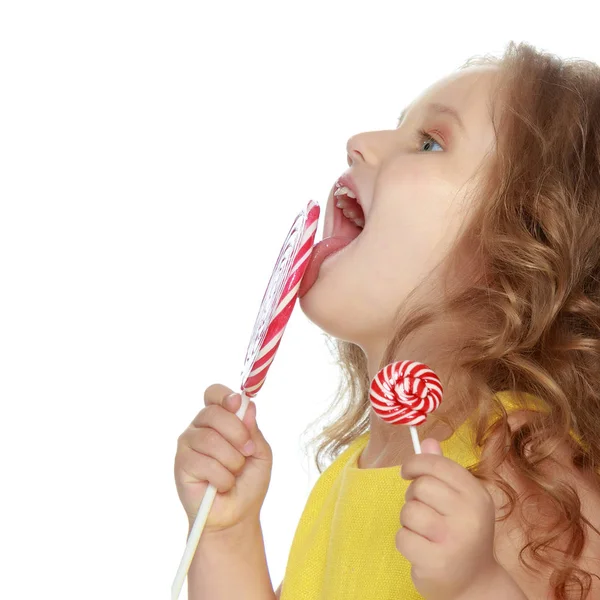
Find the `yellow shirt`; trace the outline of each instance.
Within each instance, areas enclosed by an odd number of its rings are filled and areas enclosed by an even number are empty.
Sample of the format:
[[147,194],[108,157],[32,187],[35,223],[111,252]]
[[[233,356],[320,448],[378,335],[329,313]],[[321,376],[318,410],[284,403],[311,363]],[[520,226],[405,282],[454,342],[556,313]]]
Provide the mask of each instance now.
[[[281,600],[424,600],[412,584],[410,563],[395,547],[395,536],[400,526],[399,518],[406,490],[411,482],[400,478],[400,467],[361,469],[357,466],[358,458],[368,441],[368,431],[354,441],[320,476],[311,492],[296,530],[289,556],[281,592]],[[480,456],[476,449],[473,430],[468,419],[446,440],[440,443],[444,455],[465,467],[476,464]],[[508,412],[517,408],[508,391],[497,394]],[[533,396],[527,396],[528,405]],[[531,408],[537,406],[533,400]]]

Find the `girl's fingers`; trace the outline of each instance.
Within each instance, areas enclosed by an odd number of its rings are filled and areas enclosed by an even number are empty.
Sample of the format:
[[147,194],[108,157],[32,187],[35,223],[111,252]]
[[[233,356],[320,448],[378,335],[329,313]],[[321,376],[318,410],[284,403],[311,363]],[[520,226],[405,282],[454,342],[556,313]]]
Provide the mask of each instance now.
[[459,494],[452,488],[437,478],[429,475],[422,475],[410,483],[405,495],[405,502],[412,500],[417,500],[427,505],[441,515],[447,515],[456,514],[456,510],[461,500]]
[[221,493],[225,493],[231,490],[235,484],[236,480],[235,476],[228,470],[217,460],[211,457],[204,455],[197,455],[193,457],[189,456],[183,456],[180,461],[179,465],[181,469],[187,476],[183,481],[184,483],[199,482],[206,482],[211,484]]
[[251,438],[251,434],[246,425],[233,414],[221,406],[211,405],[201,411],[193,421],[189,431],[193,433],[193,428],[209,428],[213,429],[224,438],[239,451],[244,454],[244,446]]
[[245,456],[215,430],[207,428],[200,428],[192,430],[188,439],[189,445],[192,450],[198,453],[214,458],[235,476],[240,474],[245,464]]
[[[204,400],[205,406],[215,405],[224,406],[228,397],[235,392],[223,384],[212,384],[204,391]],[[241,404],[241,399],[237,399],[238,409]],[[230,400],[226,402],[232,402]]]
[[425,504],[417,500],[412,500],[405,503],[400,514],[400,523],[404,527],[434,543],[442,541],[444,536],[444,517],[439,513]]
[[410,562],[420,564],[425,557],[431,556],[435,548],[435,544],[424,537],[416,533],[407,527],[401,527],[396,534],[396,549]]
[[430,475],[437,478],[461,494],[468,493],[473,490],[478,483],[476,479],[463,467],[449,458],[434,454],[415,454],[408,457],[403,464],[401,468],[401,476],[408,481],[424,475]]

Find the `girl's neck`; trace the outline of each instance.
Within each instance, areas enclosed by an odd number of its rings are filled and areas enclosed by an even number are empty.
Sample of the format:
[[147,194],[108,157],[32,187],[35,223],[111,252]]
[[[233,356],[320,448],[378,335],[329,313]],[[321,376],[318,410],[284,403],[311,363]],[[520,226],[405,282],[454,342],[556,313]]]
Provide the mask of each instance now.
[[[394,351],[395,360],[404,360],[408,359],[424,363],[433,369],[443,383],[444,389],[442,404],[426,422],[418,427],[419,438],[423,440],[427,437],[442,441],[447,439],[455,432],[450,426],[436,418],[447,413],[458,419],[458,423],[463,423],[468,414],[457,414],[457,404],[454,400],[456,390],[466,385],[467,381],[458,375],[457,371],[453,365],[448,365],[441,356],[442,350],[439,340],[451,338],[459,344],[459,336],[450,323],[423,326],[419,331],[408,336]],[[400,465],[405,457],[415,452],[408,426],[391,425],[383,421],[370,409],[370,435],[369,440],[358,461],[359,468],[381,468]],[[376,376],[383,358],[385,349],[389,341],[382,339],[362,348],[367,356],[368,374],[371,381]]]
[[[388,424],[379,419],[371,408],[370,415],[370,431],[369,440],[359,458],[357,466],[362,469],[381,468],[400,466],[407,456],[414,454],[414,449],[408,426],[396,426]],[[438,421],[423,435],[418,428],[421,441],[426,437],[435,439],[440,442],[446,440],[453,434],[453,430],[444,423]]]

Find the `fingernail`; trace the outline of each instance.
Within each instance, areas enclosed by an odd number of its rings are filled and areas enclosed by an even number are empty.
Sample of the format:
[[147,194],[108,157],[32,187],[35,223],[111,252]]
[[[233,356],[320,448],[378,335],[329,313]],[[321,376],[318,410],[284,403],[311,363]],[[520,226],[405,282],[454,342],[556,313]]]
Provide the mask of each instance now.
[[254,442],[250,439],[244,446],[242,451],[244,455],[248,456],[252,454],[254,452],[255,446]]
[[233,400],[238,394],[237,394],[234,392],[233,392],[225,398],[225,402],[226,402],[231,405],[231,404]]

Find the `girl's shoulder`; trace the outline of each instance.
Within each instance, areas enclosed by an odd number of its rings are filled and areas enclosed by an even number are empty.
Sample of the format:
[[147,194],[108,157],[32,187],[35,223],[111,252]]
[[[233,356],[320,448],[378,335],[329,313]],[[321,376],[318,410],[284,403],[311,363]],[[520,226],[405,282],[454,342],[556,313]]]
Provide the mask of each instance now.
[[317,519],[322,509],[327,503],[334,502],[339,492],[340,483],[345,468],[348,464],[361,450],[367,442],[368,438],[368,432],[360,435],[351,442],[319,475],[310,492],[298,526],[298,535],[302,535],[302,531],[308,531],[315,519]]
[[352,462],[367,444],[371,432],[367,431],[358,436],[348,444],[346,448],[337,455],[332,462],[323,472],[321,476],[335,477],[340,473],[347,464]]

